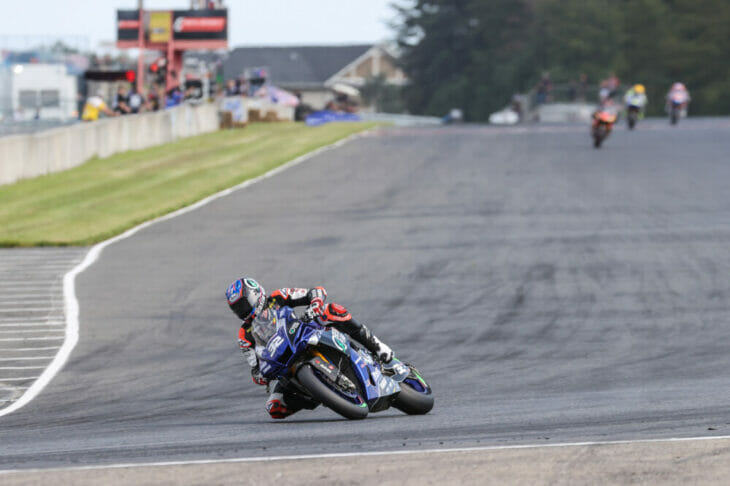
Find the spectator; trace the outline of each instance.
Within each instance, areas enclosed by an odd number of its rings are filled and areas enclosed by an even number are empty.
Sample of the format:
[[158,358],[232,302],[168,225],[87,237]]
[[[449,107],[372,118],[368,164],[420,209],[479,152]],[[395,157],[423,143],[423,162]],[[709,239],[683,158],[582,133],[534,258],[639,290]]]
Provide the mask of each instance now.
[[235,80],[232,79],[227,81],[224,93],[225,96],[235,96],[239,94],[240,94],[239,89]]
[[175,86],[168,91],[166,98],[166,102],[165,107],[168,108],[173,107],[178,105],[182,102],[183,98],[183,94],[179,87],[180,86]]
[[149,93],[147,97],[147,109],[154,111],[158,111],[161,105],[160,101],[162,98],[160,94],[161,88],[156,84],[151,87]]
[[144,101],[144,97],[139,93],[137,91],[135,86],[132,86],[131,90],[127,97],[127,105],[129,108],[131,113],[139,113],[143,109]]
[[537,85],[537,89],[536,102],[539,105],[551,101],[550,97],[552,90],[552,81],[549,72],[544,72],[540,80]]
[[115,100],[115,111],[121,115],[128,114],[132,112],[131,108],[127,105],[127,94],[125,86],[119,86],[117,90],[117,94]]
[[87,99],[84,105],[82,116],[82,121],[95,121],[99,119],[100,111],[111,117],[119,114],[110,109],[104,101],[100,93],[97,94],[92,96]]

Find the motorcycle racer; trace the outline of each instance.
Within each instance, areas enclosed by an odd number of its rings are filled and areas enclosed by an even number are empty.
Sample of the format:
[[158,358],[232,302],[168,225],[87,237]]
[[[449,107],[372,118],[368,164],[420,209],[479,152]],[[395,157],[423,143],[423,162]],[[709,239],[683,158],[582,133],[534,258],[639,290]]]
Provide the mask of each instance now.
[[625,103],[628,108],[633,106],[638,108],[641,116],[643,116],[644,108],[647,103],[647,97],[645,93],[645,89],[644,85],[640,84],[635,84],[625,93],[624,98]]
[[672,103],[676,103],[681,105],[684,110],[691,99],[691,98],[687,89],[685,85],[680,82],[675,82],[671,87],[666,96],[667,106],[668,108]]
[[[295,307],[306,306],[301,318],[308,321],[319,319],[345,333],[362,344],[379,359],[385,363],[391,362],[393,355],[391,348],[381,341],[365,326],[355,321],[345,307],[334,303],[324,304],[328,294],[323,287],[305,288],[281,288],[274,291],[268,297],[262,286],[255,279],[243,277],[233,282],[227,289],[226,294],[229,307],[242,322],[238,335],[239,346],[251,369],[252,380],[259,385],[269,386],[268,382],[260,372],[256,345],[263,347],[267,344],[257,342],[252,329],[252,323],[258,314],[266,311],[270,305]],[[276,382],[265,407],[273,419],[283,419],[303,408],[314,408],[315,404],[308,403],[288,392],[280,383]]]

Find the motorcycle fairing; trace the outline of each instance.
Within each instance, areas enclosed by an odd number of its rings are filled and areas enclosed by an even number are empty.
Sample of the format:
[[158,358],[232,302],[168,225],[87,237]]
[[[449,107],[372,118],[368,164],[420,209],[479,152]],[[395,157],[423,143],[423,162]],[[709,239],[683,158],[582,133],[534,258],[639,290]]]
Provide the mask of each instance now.
[[400,391],[399,385],[390,377],[384,375],[374,361],[371,355],[366,350],[352,346],[349,337],[335,329],[330,328],[317,332],[319,344],[324,344],[348,356],[352,364],[352,369],[365,394],[364,398],[371,411],[377,411],[382,403],[385,409],[389,404],[386,398]]
[[[333,328],[321,328],[315,323],[303,323],[296,315],[291,308],[285,306],[274,310],[276,319],[276,331],[259,354],[259,364],[261,373],[268,379],[273,379],[287,374],[287,369],[291,367],[307,346],[324,345],[334,350],[350,360],[352,370],[364,393],[364,399],[372,412],[389,407],[389,397],[400,392],[400,387],[393,377],[385,375],[368,351],[350,340],[349,336]],[[336,366],[322,361],[318,356],[306,361],[335,384],[348,379]],[[399,371],[397,379],[401,379]],[[397,366],[394,362],[391,366]]]

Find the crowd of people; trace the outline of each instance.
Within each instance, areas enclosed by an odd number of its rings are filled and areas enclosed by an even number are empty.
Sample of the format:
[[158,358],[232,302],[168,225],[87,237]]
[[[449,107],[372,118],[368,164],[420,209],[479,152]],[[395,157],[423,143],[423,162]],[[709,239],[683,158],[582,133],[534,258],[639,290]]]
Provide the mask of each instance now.
[[85,102],[81,114],[81,120],[86,121],[97,121],[102,114],[110,117],[148,112],[176,106],[193,97],[193,88],[188,88],[184,93],[178,86],[166,91],[162,85],[154,85],[147,93],[138,91],[135,84],[131,83],[130,88],[125,84],[119,85],[111,104],[107,102],[102,92],[98,91],[88,97]]

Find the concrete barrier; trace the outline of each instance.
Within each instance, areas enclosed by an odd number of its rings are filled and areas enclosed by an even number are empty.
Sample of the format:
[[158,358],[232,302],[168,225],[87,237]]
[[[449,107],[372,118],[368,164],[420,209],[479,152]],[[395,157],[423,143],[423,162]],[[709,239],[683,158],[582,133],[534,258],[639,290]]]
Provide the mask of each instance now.
[[218,130],[218,104],[206,103],[199,105],[187,104],[157,112],[103,119],[95,122],[86,122],[37,133],[0,137],[0,185],[9,184],[21,179],[30,178],[64,170],[80,165],[95,156],[103,158],[124,151],[141,149],[170,142],[174,140]]
[[553,103],[538,106],[535,111],[535,115],[536,121],[545,122],[556,122],[560,123],[567,122],[587,122],[591,120],[591,117],[596,108],[596,104],[580,103]]

